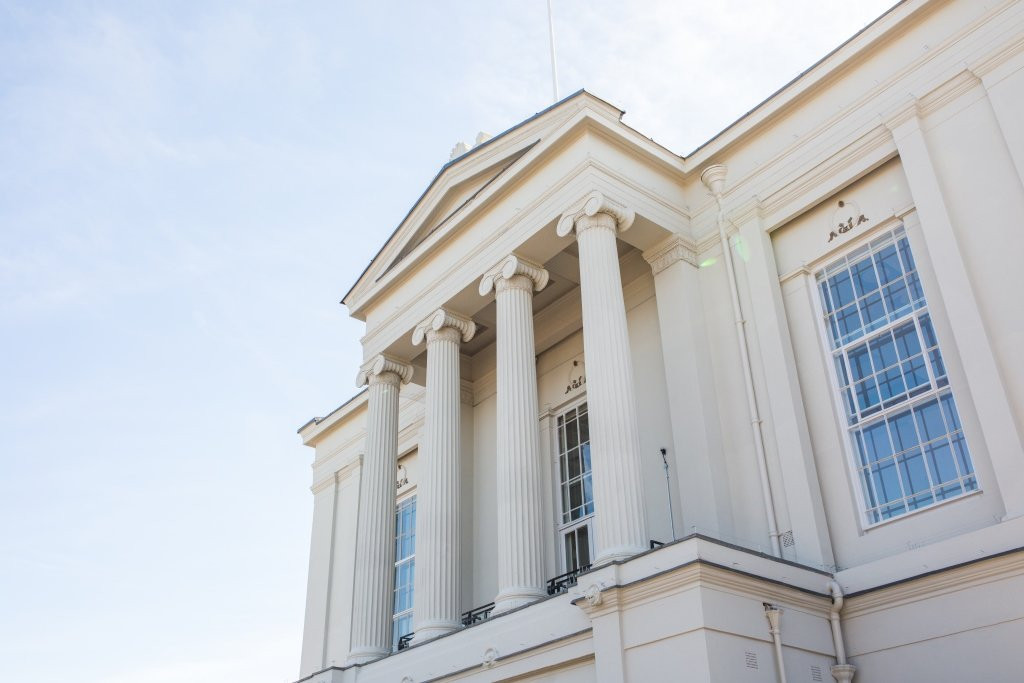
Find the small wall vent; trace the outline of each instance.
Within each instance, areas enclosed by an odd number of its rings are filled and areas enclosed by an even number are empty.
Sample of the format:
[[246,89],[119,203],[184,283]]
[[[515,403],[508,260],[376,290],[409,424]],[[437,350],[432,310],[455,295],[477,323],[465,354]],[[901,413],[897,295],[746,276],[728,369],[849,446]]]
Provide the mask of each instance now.
[[823,681],[823,676],[821,667],[814,665],[810,667],[811,676],[811,680],[817,682]]
[[781,535],[781,539],[783,547],[793,547],[795,544],[793,533],[791,530],[785,532]]
[[747,651],[745,653],[745,664],[747,668],[754,669],[759,669],[758,663],[757,654],[753,652]]

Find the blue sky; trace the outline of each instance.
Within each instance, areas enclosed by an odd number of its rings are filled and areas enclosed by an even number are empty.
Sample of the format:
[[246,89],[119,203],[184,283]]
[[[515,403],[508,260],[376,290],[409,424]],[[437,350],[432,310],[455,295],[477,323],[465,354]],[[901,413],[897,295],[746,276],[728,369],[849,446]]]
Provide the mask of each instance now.
[[[144,683],[244,681],[282,683],[297,678],[311,512],[309,452],[294,433],[312,415],[324,414],[353,394],[362,324],[348,319],[338,301],[443,163],[455,142],[502,131],[550,104],[546,1],[198,2],[0,1],[0,680],[25,682]],[[689,152],[883,12],[892,1],[676,1],[554,0],[561,92],[585,88],[627,110],[625,121],[679,153]]]

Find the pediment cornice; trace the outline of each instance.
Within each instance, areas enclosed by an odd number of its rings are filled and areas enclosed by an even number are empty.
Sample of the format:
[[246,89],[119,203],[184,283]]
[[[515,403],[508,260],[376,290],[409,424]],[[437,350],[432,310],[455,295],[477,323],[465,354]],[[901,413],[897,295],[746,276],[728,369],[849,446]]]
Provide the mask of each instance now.
[[[364,319],[366,309],[378,297],[403,278],[405,274],[475,216],[500,199],[509,187],[550,158],[579,135],[590,132],[658,166],[663,171],[682,176],[683,160],[621,122],[622,111],[582,91],[508,133],[509,140],[494,138],[445,166],[342,301],[356,318]],[[472,187],[464,202],[456,202],[451,213],[437,210],[475,178],[479,187]]]

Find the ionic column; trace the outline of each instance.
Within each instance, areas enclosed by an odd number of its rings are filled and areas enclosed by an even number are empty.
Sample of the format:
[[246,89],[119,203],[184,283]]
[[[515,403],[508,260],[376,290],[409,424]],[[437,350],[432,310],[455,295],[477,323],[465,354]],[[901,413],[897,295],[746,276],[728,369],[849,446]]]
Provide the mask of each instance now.
[[647,549],[648,541],[634,384],[628,333],[616,242],[616,232],[630,228],[635,212],[612,201],[596,190],[588,196],[581,210],[564,214],[557,225],[557,233],[563,237],[575,229],[579,252],[585,362],[587,369],[587,391],[592,459],[595,511],[596,563],[603,563],[632,556]]
[[532,302],[534,289],[538,291],[548,283],[548,272],[541,267],[510,255],[484,275],[479,288],[481,296],[496,291],[497,323],[497,481],[498,551],[498,576],[499,592],[495,600],[495,612],[502,612],[534,601],[546,595],[544,549],[546,545],[543,508],[544,490],[539,445],[538,398]]
[[361,469],[359,519],[355,556],[350,649],[347,664],[361,663],[386,655],[391,651],[395,538],[395,480],[397,461],[399,392],[401,384],[410,381],[413,367],[379,354],[363,365],[357,376],[357,387],[369,383],[366,445]]
[[417,493],[416,547],[416,565],[414,589],[414,642],[420,642],[451,632],[460,626],[460,467],[460,414],[461,394],[459,360],[459,343],[469,341],[475,333],[475,323],[464,317],[440,309],[415,328],[412,340],[416,345],[426,340],[427,352],[424,435],[419,456],[422,460],[420,480]]

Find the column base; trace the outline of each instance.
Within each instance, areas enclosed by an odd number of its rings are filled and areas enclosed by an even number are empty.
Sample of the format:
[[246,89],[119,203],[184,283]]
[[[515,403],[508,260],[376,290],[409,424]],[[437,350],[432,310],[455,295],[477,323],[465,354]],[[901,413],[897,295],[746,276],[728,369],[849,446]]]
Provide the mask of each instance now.
[[364,647],[350,651],[345,662],[345,666],[360,664],[364,664],[377,659],[381,658],[390,654],[390,650],[380,648]]
[[617,561],[623,561],[641,553],[646,552],[650,548],[642,546],[622,546],[603,550],[599,553],[594,562],[594,566],[602,565]]
[[857,668],[853,665],[847,664],[841,665],[833,665],[831,668],[831,673],[834,679],[839,683],[850,683],[853,679]]
[[547,596],[546,590],[538,587],[515,587],[502,590],[494,599],[494,608],[491,614],[497,614],[509,611],[532,603]]
[[444,620],[433,620],[433,621],[421,623],[414,626],[414,635],[411,644],[419,644],[450,633],[462,627],[461,623]]

